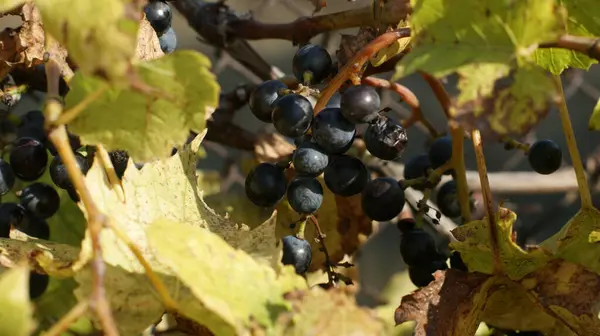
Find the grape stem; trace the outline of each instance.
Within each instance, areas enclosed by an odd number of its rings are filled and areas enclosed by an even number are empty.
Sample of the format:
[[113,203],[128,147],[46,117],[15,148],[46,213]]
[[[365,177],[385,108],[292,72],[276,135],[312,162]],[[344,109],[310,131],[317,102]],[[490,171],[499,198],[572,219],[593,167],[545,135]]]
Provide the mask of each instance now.
[[354,55],[338,73],[328,84],[326,88],[321,93],[321,95],[314,109],[315,116],[326,106],[326,105],[331,98],[340,88],[346,81],[353,78],[357,78],[358,74],[362,71],[366,62],[380,50],[388,46],[399,39],[409,37],[411,33],[410,28],[403,28],[382,34],[366,45]]
[[526,143],[522,143],[518,141],[507,136],[502,136],[500,140],[501,140],[501,142],[505,144],[505,149],[509,150],[512,149],[518,149],[526,153],[529,151],[530,145]]
[[317,238],[321,247],[322,251],[325,256],[325,267],[328,277],[328,284],[336,287],[336,274],[327,249],[325,242],[325,238],[326,238],[321,229],[317,219],[314,215],[310,215],[309,217],[315,228],[317,234]]
[[562,35],[555,42],[541,44],[539,47],[542,48],[557,48],[566,49],[579,52],[599,61],[600,61],[600,38],[594,37],[588,37],[569,35]]
[[570,155],[577,181],[579,194],[581,199],[581,209],[590,209],[594,207],[582,160],[579,152],[573,128],[571,122],[560,76],[553,76],[556,88],[559,95],[557,104],[562,126],[563,132],[565,136],[568,149]]
[[452,119],[450,110],[451,104],[450,96],[449,95],[442,84],[438,79],[433,76],[429,74],[424,72],[419,72],[432,90],[437,99],[441,105],[443,112],[448,120]]
[[[100,241],[100,233],[106,218],[99,210],[93,201],[92,196],[85,184],[83,173],[79,168],[73,151],[70,146],[66,129],[64,125],[60,125],[49,130],[48,138],[52,141],[60,157],[64,163],[69,177],[79,195],[87,213],[88,223],[88,229],[92,250],[91,262],[92,272],[92,284],[93,288],[90,301],[90,306],[95,312],[102,326],[104,334],[108,336],[115,336],[119,335],[105,292],[103,281],[105,266],[102,256],[102,249]],[[58,64],[51,58],[45,65],[48,86],[46,107],[44,113],[49,125],[53,125],[62,113],[62,104],[57,100],[60,71]]]
[[502,263],[500,257],[500,251],[498,239],[498,233],[496,219],[496,214],[494,208],[492,192],[491,191],[487,174],[487,169],[483,149],[481,135],[478,129],[475,129],[471,132],[478,170],[479,175],[482,188],[482,194],[484,202],[485,210],[488,222],[488,226],[490,237],[490,241],[493,258],[493,266],[494,274],[502,274]]
[[109,183],[114,191],[121,202],[125,203],[125,194],[120,181],[117,175],[114,167],[110,159],[110,157],[104,146],[100,145],[96,145],[96,157],[98,157],[101,165],[102,165],[107,175]]
[[372,86],[391,90],[400,96],[404,102],[405,102],[412,108],[412,114],[410,118],[403,121],[403,127],[407,129],[416,123],[419,122],[425,127],[433,138],[439,137],[439,134],[435,128],[423,114],[421,109],[419,100],[413,92],[409,88],[398,83],[392,82],[391,81],[374,77],[363,77],[360,83]]
[[89,94],[82,100],[79,103],[68,110],[62,112],[61,114],[53,123],[54,126],[65,125],[72,121],[92,103],[102,96],[109,88],[108,84],[104,84],[104,85],[95,91]]
[[305,235],[306,223],[307,219],[306,217],[302,217],[299,221],[299,225],[298,229],[296,233],[296,237],[300,239],[305,240]]
[[57,322],[47,331],[43,333],[46,336],[58,336],[62,334],[67,331],[71,324],[76,321],[86,313],[89,308],[89,300],[82,300],[77,303],[73,308]]
[[471,205],[469,194],[469,189],[466,176],[466,168],[464,158],[464,130],[457,122],[450,122],[452,145],[452,155],[451,159],[453,170],[453,176],[457,186],[457,194],[460,207],[461,219],[463,223],[467,223],[471,221]]

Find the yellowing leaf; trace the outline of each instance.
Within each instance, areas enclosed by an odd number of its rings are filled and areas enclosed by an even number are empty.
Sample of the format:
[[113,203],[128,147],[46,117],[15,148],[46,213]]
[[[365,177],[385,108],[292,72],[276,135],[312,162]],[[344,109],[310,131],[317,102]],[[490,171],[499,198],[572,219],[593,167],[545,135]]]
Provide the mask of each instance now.
[[591,130],[600,130],[600,99],[599,99],[595,106],[591,116],[589,122],[588,128]]
[[[277,250],[275,232],[275,220],[270,220],[252,230],[243,225],[238,225],[218,215],[204,203],[196,169],[197,155],[205,131],[171,157],[147,163],[141,170],[137,170],[130,161],[122,180],[125,203],[112,190],[102,166],[96,161],[86,175],[86,183],[98,207],[114,224],[122,229],[136,244],[159,278],[163,281],[182,313],[192,317],[203,316],[217,325],[228,326],[227,322],[194,299],[190,289],[182,285],[170,268],[158,261],[146,237],[146,230],[156,220],[165,220],[184,225],[206,229],[221,237],[234,248],[243,250],[258,258],[256,262],[264,265],[266,260],[270,265]],[[159,317],[165,308],[145,275],[141,266],[125,244],[109,229],[104,229],[101,234],[104,259],[107,265],[105,285],[117,324],[123,334],[138,334]],[[89,268],[77,273],[76,279],[80,286],[76,292],[78,298],[87,297],[92,289]],[[90,256],[90,242],[87,237],[83,242],[81,259],[86,262]],[[170,235],[171,231],[163,231],[162,236]],[[213,259],[216,255],[209,255],[207,259]]]
[[418,70],[424,71],[437,76],[443,76],[467,64],[474,63],[506,63],[529,56],[533,53],[537,44],[554,40],[563,32],[564,12],[551,0],[525,0],[521,1],[503,0],[481,0],[477,1],[465,0],[452,1],[444,0],[416,0],[414,7],[414,13],[411,17],[411,26],[415,32],[412,51],[398,63],[395,78],[406,76]]
[[[195,296],[207,309],[218,315],[240,335],[251,322],[251,317],[260,324],[267,327],[272,326],[277,315],[290,308],[283,298],[283,294],[292,290],[306,288],[306,281],[295,273],[292,267],[285,267],[282,274],[277,275],[274,269],[260,264],[246,253],[233,248],[223,239],[207,230],[173,222],[159,220],[151,225],[147,230],[149,242],[158,256],[192,291]],[[230,334],[229,328],[223,330],[222,324],[196,317],[215,334],[222,335]]]
[[305,292],[290,295],[295,311],[286,314],[279,319],[279,324],[275,335],[288,336],[318,335],[327,336],[346,336],[359,335],[386,336],[390,335],[393,328],[388,327],[384,321],[366,308],[358,307],[354,299],[340,289],[326,291],[318,287]]
[[[92,74],[111,79],[123,76],[128,69],[131,60],[135,54],[138,28],[141,17],[141,8],[134,2],[127,0],[82,1],[77,0],[33,0],[41,13],[45,31],[49,34],[68,50],[69,55],[77,64],[80,70],[87,74]],[[4,12],[26,1],[2,0],[0,4],[0,12]]]
[[508,66],[500,64],[480,64],[465,65],[458,70],[461,93],[452,103],[451,112],[452,116],[468,130],[478,128],[483,135],[497,138],[504,135],[515,136],[524,135],[541,120],[545,117],[549,110],[552,99],[558,94],[552,80],[544,70],[536,66],[532,65],[516,68],[512,73]]
[[590,209],[582,209],[573,217],[569,221],[560,231],[542,243],[541,246],[551,250],[556,257],[584,266],[588,269],[600,274],[600,246],[597,241],[593,238],[600,229],[600,211],[594,208]]
[[33,308],[29,300],[29,292],[28,288],[29,278],[29,268],[25,266],[19,266],[2,273],[0,276],[0,305],[3,307],[0,310],[0,335],[21,336],[28,336],[34,331],[36,324],[33,318]]
[[[80,136],[84,143],[103,144],[109,150],[126,149],[135,161],[146,161],[170,155],[172,148],[185,142],[191,130],[198,133],[205,128],[205,114],[209,108],[217,107],[220,90],[213,74],[209,72],[210,60],[202,54],[192,51],[177,51],[161,58],[136,64],[135,68],[142,81],[159,91],[156,96],[141,93],[130,88],[111,87],[69,124],[70,130]],[[98,78],[87,76],[77,73],[70,83],[71,89],[66,98],[66,108],[74,106],[107,84]]]
[[[512,228],[516,218],[516,214],[508,209],[500,208],[496,218],[496,222],[498,233],[498,243],[500,251],[500,256],[505,274],[512,279],[519,279],[537,269],[543,266],[550,260],[550,256],[546,252],[539,248],[535,248],[529,251],[525,251],[512,241]],[[490,222],[486,219],[471,222],[459,227],[455,228],[452,232],[458,241],[450,243],[450,247],[460,253],[470,272],[478,272],[488,274],[493,274],[493,255],[491,249],[491,244],[488,226]]]
[[[537,49],[534,55],[536,63],[545,69],[556,75],[560,74],[564,70],[570,67],[588,70],[592,64],[597,63],[597,60],[591,58],[582,53],[567,49],[551,48]],[[567,29],[567,33],[577,36],[594,36],[586,28],[571,17],[568,17],[566,25]]]
[[[406,38],[402,38],[397,40],[389,46],[378,51],[370,60],[371,66],[377,67],[396,56],[406,51],[409,46],[411,41],[411,36]],[[403,20],[398,24],[397,28],[404,28],[409,27],[408,23]],[[374,5],[375,3],[378,1],[374,1]]]

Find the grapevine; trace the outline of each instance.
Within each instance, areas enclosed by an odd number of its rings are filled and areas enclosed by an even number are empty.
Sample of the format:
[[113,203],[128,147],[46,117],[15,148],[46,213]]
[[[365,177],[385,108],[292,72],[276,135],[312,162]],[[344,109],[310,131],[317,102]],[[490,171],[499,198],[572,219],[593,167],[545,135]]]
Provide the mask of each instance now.
[[[21,23],[0,33],[3,48],[0,65],[0,299],[0,335],[219,335],[415,335],[419,336],[520,335],[600,335],[600,215],[597,190],[600,162],[582,140],[595,136],[578,134],[581,116],[568,111],[574,76],[594,76],[600,60],[600,10],[593,0],[462,1],[424,0],[374,0],[362,5],[349,0],[275,1],[295,12],[307,6],[315,11],[287,23],[262,22],[257,13],[243,14],[229,3],[192,0],[91,1],[0,0],[0,17],[19,16]],[[529,237],[545,223],[523,223],[535,195],[566,192],[565,199],[541,218],[562,226]],[[294,50],[285,69],[275,68],[249,40],[283,40]],[[187,26],[200,42],[216,48],[216,58],[188,48],[188,38],[177,28]],[[220,70],[229,65],[249,79],[228,92]],[[502,157],[497,147],[525,166],[524,171],[495,171]],[[394,239],[394,249],[375,259],[367,251],[385,236]],[[368,278],[375,266],[394,272],[385,289]],[[588,126],[591,133],[600,130],[600,95],[595,95]],[[226,157],[223,172],[200,168],[218,155]],[[562,125],[559,133],[534,136],[553,119]],[[238,116],[261,126],[257,133],[234,121]],[[347,9],[325,14],[319,11],[336,1]],[[565,223],[561,212],[579,201],[579,207]],[[44,97],[34,108],[22,108],[40,92]],[[338,30],[359,28],[338,38]],[[515,200],[504,195],[526,195]]]

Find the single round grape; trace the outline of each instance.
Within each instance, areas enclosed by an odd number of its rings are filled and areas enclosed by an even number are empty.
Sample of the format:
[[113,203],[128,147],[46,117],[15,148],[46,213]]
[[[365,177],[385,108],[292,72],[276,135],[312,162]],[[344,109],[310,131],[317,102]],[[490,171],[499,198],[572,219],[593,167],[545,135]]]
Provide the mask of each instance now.
[[164,54],[168,54],[174,52],[177,46],[177,36],[173,28],[169,27],[164,33],[158,36],[159,42],[160,47]]
[[304,96],[297,94],[287,94],[278,99],[273,103],[272,120],[273,123],[278,132],[285,136],[293,138],[299,137],[308,131],[309,128],[313,119],[313,108],[309,100]]
[[0,160],[0,195],[5,195],[10,192],[13,187],[15,183],[15,175],[9,163],[1,159]]
[[31,110],[22,116],[21,121],[21,125],[25,125],[33,127],[44,129],[45,117],[43,112],[39,110]]
[[436,203],[439,208],[440,212],[446,216],[453,218],[461,216],[460,206],[458,196],[457,184],[454,180],[450,180],[441,186],[437,193],[436,199]]
[[425,287],[430,283],[435,280],[433,274],[438,270],[443,270],[447,269],[447,264],[443,261],[437,261],[432,264],[424,266],[409,266],[408,271],[410,280],[415,286],[420,287]]
[[366,186],[362,193],[362,207],[364,212],[370,219],[381,222],[391,220],[399,215],[403,208],[405,203],[405,195],[403,190],[395,179],[388,177],[380,177],[370,181]]
[[372,155],[383,160],[393,161],[392,160],[400,159],[408,141],[406,130],[398,123],[392,119],[386,116],[379,116],[376,120],[369,125],[363,136],[366,148]]
[[529,163],[533,170],[539,174],[548,175],[554,173],[560,168],[562,161],[562,152],[559,146],[553,140],[539,140],[532,144],[527,154]]
[[341,111],[345,118],[356,124],[369,123],[378,117],[381,104],[381,99],[376,89],[371,86],[365,85],[351,86],[343,92],[341,100]]
[[290,265],[294,266],[296,273],[303,276],[308,270],[312,260],[312,249],[310,245],[306,240],[301,239],[291,235],[283,237],[282,242],[282,248],[283,252],[282,263],[285,265]]
[[[49,171],[51,179],[56,186],[62,189],[66,189],[71,188],[72,184],[67,171],[66,167],[63,162],[60,156],[55,156],[52,161],[50,165]],[[90,168],[88,159],[80,153],[76,152],[74,153],[77,165],[84,175]]]
[[9,158],[11,167],[17,178],[18,178],[24,181],[34,181],[42,176],[46,168],[48,161],[48,157],[45,146],[38,140],[31,138],[19,138],[14,142]]
[[400,253],[405,263],[410,266],[427,265],[438,259],[446,259],[441,257],[437,250],[435,241],[431,235],[422,229],[415,229],[402,233],[400,244]]
[[[451,160],[452,154],[452,142],[451,137],[445,136],[436,139],[432,142],[428,154],[432,169],[436,169],[442,166],[447,162]],[[451,173],[451,169],[445,172],[446,174]]]
[[[68,137],[70,146],[73,151],[76,151],[82,147],[82,144],[79,136],[76,135],[69,132],[68,133]],[[53,143],[48,139],[46,139],[45,144],[47,148],[51,155],[55,156],[59,155]]]
[[31,214],[40,218],[45,219],[54,215],[58,210],[60,206],[60,197],[56,190],[50,185],[41,182],[37,182],[29,185],[20,191],[19,197],[21,205]]
[[315,177],[321,174],[325,170],[329,163],[329,157],[327,153],[317,145],[309,140],[307,141],[302,141],[294,152],[292,158],[292,162],[296,171],[299,175]]
[[287,182],[283,170],[274,164],[270,163],[260,163],[247,175],[245,182],[245,191],[248,198],[256,205],[262,207],[271,207],[278,203],[282,199],[286,192],[287,186]]
[[123,176],[127,167],[127,166],[129,159],[129,155],[127,151],[121,150],[115,150],[108,153],[112,164],[115,169],[115,172],[117,176],[118,176],[120,180]]
[[258,85],[250,95],[248,104],[251,111],[256,118],[263,122],[270,123],[272,122],[273,103],[280,97],[279,90],[283,90],[288,88],[284,83],[278,80],[268,80]]
[[287,198],[290,205],[297,213],[304,214],[313,214],[319,209],[322,204],[323,198],[323,189],[318,180],[308,177],[296,177],[289,185],[287,191]]
[[48,286],[49,282],[49,276],[46,274],[41,274],[31,271],[29,278],[29,296],[31,300],[33,300],[41,296],[46,290]]
[[315,118],[311,128],[312,132],[312,140],[327,152],[330,154],[342,154],[344,149],[348,147],[348,144],[353,142],[356,132],[355,125],[344,118],[339,108],[324,108]]
[[[321,46],[312,44],[307,44],[298,49],[293,58],[292,63],[293,72],[298,81],[302,83],[310,85],[317,84],[321,82],[328,77],[332,69],[332,59],[326,49]],[[309,72],[310,74],[310,82],[305,83],[305,74]]]
[[37,238],[39,239],[48,240],[50,236],[50,229],[47,223],[44,219],[37,217],[29,212],[25,211],[22,221],[15,228],[31,237]]
[[369,181],[370,177],[369,171],[361,160],[355,157],[344,155],[340,155],[332,157],[331,162],[324,172],[324,181],[329,190],[335,194],[346,197],[352,196],[361,193]]
[[460,253],[455,251],[451,255],[449,259],[450,261],[450,267],[453,269],[457,269],[468,273],[468,269],[461,256]]
[[[428,175],[428,170],[432,169],[428,154],[421,154],[411,158],[411,159],[406,162],[403,175],[405,180],[411,180],[429,176]],[[425,190],[425,184],[417,184],[415,185],[411,185],[412,188],[418,190]]]
[[172,19],[172,12],[171,8],[165,1],[152,0],[144,7],[144,11],[147,19],[157,34],[160,35],[167,31],[167,29],[171,27]]

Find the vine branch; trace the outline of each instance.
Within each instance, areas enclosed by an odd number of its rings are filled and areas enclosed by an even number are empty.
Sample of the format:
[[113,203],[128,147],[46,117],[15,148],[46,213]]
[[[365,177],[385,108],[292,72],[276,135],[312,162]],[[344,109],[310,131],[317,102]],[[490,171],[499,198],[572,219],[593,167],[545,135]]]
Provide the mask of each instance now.
[[542,48],[558,48],[571,50],[588,55],[590,57],[599,61],[600,61],[600,38],[592,37],[586,37],[570,35],[562,35],[559,39],[553,42],[541,44],[539,47]]

